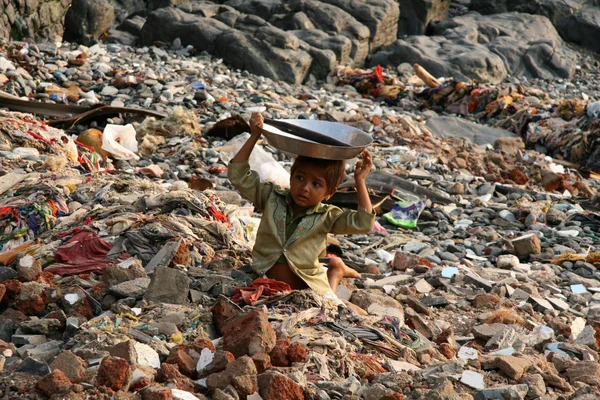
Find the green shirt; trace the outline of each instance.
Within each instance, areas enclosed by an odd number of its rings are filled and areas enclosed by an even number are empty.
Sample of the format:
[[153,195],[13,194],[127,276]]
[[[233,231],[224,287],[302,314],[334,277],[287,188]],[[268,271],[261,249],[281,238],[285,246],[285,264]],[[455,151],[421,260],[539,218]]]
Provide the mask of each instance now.
[[318,262],[318,256],[325,251],[327,244],[326,239],[328,233],[340,234],[367,233],[372,229],[376,214],[367,212],[362,206],[357,211],[351,210],[343,211],[338,207],[320,203],[306,210],[302,216],[289,221],[290,209],[288,202],[289,191],[271,183],[260,181],[258,174],[250,169],[248,161],[229,164],[228,177],[232,184],[248,199],[253,202],[257,211],[262,211],[263,215],[257,233],[257,237],[253,251],[254,264],[253,269],[260,274],[266,273],[281,257],[285,259],[291,270],[307,283],[312,289],[323,294],[331,292],[325,269]]

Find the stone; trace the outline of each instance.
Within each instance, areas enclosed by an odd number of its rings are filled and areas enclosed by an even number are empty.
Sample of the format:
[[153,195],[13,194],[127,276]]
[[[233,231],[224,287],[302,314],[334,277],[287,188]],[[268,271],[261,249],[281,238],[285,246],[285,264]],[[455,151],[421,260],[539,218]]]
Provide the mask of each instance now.
[[492,365],[497,368],[501,370],[505,375],[511,379],[518,381],[524,374],[529,368],[533,363],[528,359],[512,356],[499,356],[492,360]]
[[538,238],[535,234],[528,234],[512,240],[511,242],[514,248],[515,254],[518,256],[527,256],[541,253],[541,244]]
[[144,388],[141,392],[141,396],[142,400],[172,400],[173,398],[171,389],[158,384],[152,384]]
[[145,300],[156,303],[186,304],[188,296],[190,280],[185,273],[169,267],[162,266],[155,269],[148,288],[144,296]]
[[519,258],[513,255],[500,255],[497,259],[497,268],[506,269],[514,269],[519,268],[520,264]]
[[290,339],[278,339],[274,348],[269,355],[272,365],[278,367],[290,367],[290,361],[288,357],[288,348],[290,345]]
[[132,297],[138,300],[142,298],[149,286],[151,281],[149,278],[145,278],[137,278],[133,280],[123,282],[114,285],[109,288],[109,293],[110,293],[120,298]]
[[124,282],[136,280],[138,278],[147,278],[147,275],[142,265],[138,262],[125,264],[121,263],[116,265],[111,265],[104,269],[102,276],[103,281],[107,284],[109,288]]
[[475,400],[502,399],[505,400],[519,400],[524,399],[528,392],[528,386],[524,384],[520,385],[513,385],[499,386],[482,390],[476,393],[473,398]]
[[[183,346],[179,346],[172,349],[166,361],[168,363],[177,365],[180,371],[185,375],[191,378],[193,378],[198,365],[200,361],[199,359],[194,359],[186,352],[186,348]],[[205,350],[211,354],[214,353],[209,349]],[[202,369],[198,369],[199,372]]]
[[545,382],[543,378],[540,374],[526,374],[520,379],[520,383],[524,384],[528,386],[528,391],[526,395],[526,399],[534,399],[543,396],[546,392],[546,386]]
[[76,383],[83,381],[86,377],[87,363],[82,359],[69,350],[62,351],[50,364],[50,368],[53,372],[59,370],[63,372],[71,382]]
[[36,385],[36,388],[49,397],[67,390],[71,387],[71,382],[67,376],[60,370],[57,370],[50,373],[38,381]]
[[596,361],[580,361],[566,371],[568,378],[571,383],[582,382],[589,385],[596,386],[600,385],[600,364]]
[[461,377],[460,382],[472,388],[481,390],[485,387],[484,384],[483,375],[474,371],[468,370],[464,370]]
[[126,360],[129,364],[133,365],[137,364],[138,356],[136,349],[136,342],[133,340],[126,340],[119,343],[108,349],[108,353],[113,356]]
[[418,293],[424,294],[427,293],[431,292],[434,288],[424,279],[420,279],[420,280],[416,282],[414,286]]
[[257,376],[257,371],[254,362],[247,356],[243,356],[228,364],[224,371],[212,374],[207,377],[206,382],[207,387],[211,390],[219,389],[224,390],[231,382],[232,378],[239,376]]
[[401,252],[396,252],[393,259],[392,263],[392,267],[394,270],[403,271],[403,272],[409,269],[414,269],[418,264],[420,258],[414,254]]
[[156,382],[162,383],[175,388],[192,392],[194,391],[194,382],[190,379],[183,375],[178,369],[176,365],[167,363],[162,363],[158,372],[155,378]]
[[474,307],[478,308],[486,306],[494,306],[494,305],[499,303],[500,302],[500,298],[496,295],[491,293],[485,293],[487,294],[482,294],[475,297],[472,303]]
[[[227,365],[235,360],[235,356],[230,352],[221,350],[217,350],[214,354],[212,361],[206,366],[206,370],[209,374],[214,373],[220,372],[226,369]],[[260,355],[265,353],[255,353],[252,357]],[[201,371],[197,369],[199,373]]]
[[113,6],[106,0],[77,0],[72,3],[65,16],[65,30],[63,38],[66,41],[74,42],[86,45],[91,45],[110,29],[114,19],[115,13]]
[[266,370],[272,365],[271,362],[270,357],[268,354],[262,353],[257,353],[251,356],[251,357],[255,365],[258,374],[261,374]]
[[17,372],[23,372],[28,374],[42,377],[47,375],[51,372],[48,364],[44,361],[37,360],[31,357],[27,357],[19,364],[15,370]]
[[303,389],[295,382],[291,379],[280,373],[275,371],[269,370],[258,376],[258,383],[259,393],[264,400],[304,400]]
[[96,381],[99,386],[105,386],[114,390],[123,390],[127,391],[131,380],[131,375],[130,366],[126,359],[111,356],[103,358],[96,378]]
[[25,255],[18,260],[17,269],[18,275],[18,279],[24,282],[29,282],[34,281],[38,279],[42,272],[42,268],[40,262],[32,257],[31,255]]
[[551,303],[547,300],[543,298],[535,296],[529,296],[527,302],[531,304],[536,311],[541,312],[549,311],[553,311],[554,309]]
[[246,354],[251,356],[256,353],[270,353],[275,346],[276,338],[276,334],[263,311],[255,310],[231,319],[226,322],[222,329],[223,335],[223,349],[231,352],[234,356],[239,357]]
[[350,299],[350,302],[358,306],[369,313],[376,315],[391,315],[400,319],[400,323],[403,324],[404,320],[404,314],[402,306],[398,301],[378,290],[374,289],[367,290],[358,290],[354,291]]
[[475,286],[483,289],[487,292],[491,292],[494,283],[487,280],[473,274],[465,274],[464,279],[465,283],[471,284]]

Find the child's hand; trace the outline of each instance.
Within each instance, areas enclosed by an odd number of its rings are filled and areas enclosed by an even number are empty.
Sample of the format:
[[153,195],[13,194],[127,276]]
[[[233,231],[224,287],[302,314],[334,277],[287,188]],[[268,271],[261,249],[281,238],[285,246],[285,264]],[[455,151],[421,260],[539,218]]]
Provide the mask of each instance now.
[[264,122],[264,118],[263,117],[260,113],[254,112],[251,116],[250,121],[251,135],[256,136],[261,136]]
[[368,176],[373,165],[372,156],[368,150],[364,150],[361,154],[362,154],[363,159],[358,161],[356,165],[355,173],[354,174],[355,182],[359,183],[360,182],[365,183],[367,176]]

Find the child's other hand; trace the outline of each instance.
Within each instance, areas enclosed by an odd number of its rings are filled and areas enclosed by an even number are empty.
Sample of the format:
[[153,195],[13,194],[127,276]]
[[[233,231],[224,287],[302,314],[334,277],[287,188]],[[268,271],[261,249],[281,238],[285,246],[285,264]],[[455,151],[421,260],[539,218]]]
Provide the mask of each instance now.
[[262,133],[261,129],[263,128],[264,123],[264,119],[262,115],[259,113],[255,112],[251,114],[250,122],[251,134],[253,135],[260,136]]
[[365,150],[361,153],[363,158],[364,159],[357,161],[354,176],[356,182],[364,182],[369,174],[371,169],[373,165],[372,156],[368,150]]

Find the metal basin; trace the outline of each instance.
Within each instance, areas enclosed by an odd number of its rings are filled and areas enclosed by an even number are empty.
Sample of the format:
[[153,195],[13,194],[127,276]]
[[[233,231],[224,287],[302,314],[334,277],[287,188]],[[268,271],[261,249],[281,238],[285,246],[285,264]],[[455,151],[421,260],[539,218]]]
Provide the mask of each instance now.
[[370,135],[359,129],[343,124],[325,121],[311,120],[277,120],[286,123],[291,126],[296,126],[304,130],[310,130],[319,134],[329,136],[346,144],[346,146],[340,146],[324,144],[301,137],[302,133],[288,133],[266,123],[263,126],[263,134],[270,145],[288,154],[297,155],[315,158],[337,160],[345,160],[353,158],[362,152],[373,141]]

